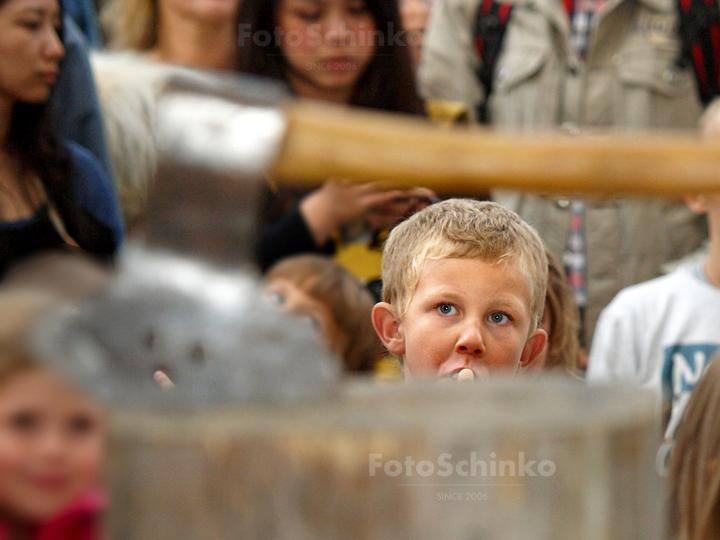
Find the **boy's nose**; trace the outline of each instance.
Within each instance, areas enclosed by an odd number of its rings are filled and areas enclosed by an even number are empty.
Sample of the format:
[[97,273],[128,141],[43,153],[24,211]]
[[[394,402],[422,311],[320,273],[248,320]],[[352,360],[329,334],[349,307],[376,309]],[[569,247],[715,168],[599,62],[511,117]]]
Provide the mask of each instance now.
[[474,323],[467,325],[461,334],[456,344],[456,352],[460,354],[469,354],[475,356],[481,356],[485,354],[485,346],[480,327],[479,325]]

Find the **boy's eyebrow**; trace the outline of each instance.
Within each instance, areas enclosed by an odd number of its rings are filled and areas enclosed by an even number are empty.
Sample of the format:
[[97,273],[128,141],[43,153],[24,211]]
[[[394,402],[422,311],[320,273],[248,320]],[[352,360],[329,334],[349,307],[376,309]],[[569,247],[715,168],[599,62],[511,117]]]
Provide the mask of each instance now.
[[427,295],[431,298],[439,297],[455,299],[459,299],[462,297],[462,293],[449,289],[444,285],[442,285],[433,290],[429,291]]
[[511,299],[501,298],[497,300],[497,305],[500,307],[506,306],[512,308],[525,307],[525,305],[522,301],[515,297]]

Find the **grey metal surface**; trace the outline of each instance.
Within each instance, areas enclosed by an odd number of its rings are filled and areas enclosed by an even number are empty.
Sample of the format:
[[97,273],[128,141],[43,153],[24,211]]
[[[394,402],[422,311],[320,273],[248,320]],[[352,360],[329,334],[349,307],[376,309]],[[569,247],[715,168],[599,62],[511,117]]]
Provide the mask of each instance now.
[[[303,323],[279,313],[262,298],[260,280],[253,263],[258,195],[264,181],[263,175],[275,159],[286,127],[279,100],[283,93],[271,84],[263,95],[256,81],[248,82],[248,99],[243,99],[243,81],[192,75],[171,82],[161,102],[159,117],[160,165],[142,237],[128,242],[120,258],[118,278],[107,292],[69,312],[57,313],[38,328],[35,345],[47,362],[112,404],[214,404],[234,402],[278,403],[325,398],[334,394],[339,369],[337,361],[321,347],[318,337]],[[177,388],[162,392],[152,378],[157,369],[165,371]]]
[[146,245],[198,257],[228,267],[252,263],[258,207],[258,196],[265,182],[264,173],[269,170],[279,151],[286,127],[279,91],[272,83],[267,83],[268,96],[275,95],[275,104],[257,103],[255,84],[249,84],[250,100],[242,100],[243,79],[228,80],[189,75],[170,82],[160,103],[158,118],[159,163],[155,187],[150,196],[144,239]]
[[[53,366],[106,401],[115,404],[264,402],[276,403],[325,398],[333,394],[337,362],[318,346],[318,341],[308,326],[276,311],[262,298],[257,277],[246,271],[220,271],[199,259],[190,259],[136,245],[128,248],[123,256],[123,267],[111,289],[104,295],[86,302],[71,312],[59,313],[45,321],[38,330],[40,350]],[[157,369],[165,371],[176,385],[174,390],[161,391],[152,378]]]

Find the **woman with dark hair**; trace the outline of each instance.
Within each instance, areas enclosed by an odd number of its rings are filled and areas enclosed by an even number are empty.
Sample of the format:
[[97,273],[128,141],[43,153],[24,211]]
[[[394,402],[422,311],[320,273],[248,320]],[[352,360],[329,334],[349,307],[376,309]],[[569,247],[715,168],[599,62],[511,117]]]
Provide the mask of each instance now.
[[238,21],[238,69],[242,72],[279,79],[288,83],[295,95],[392,112],[423,114],[423,103],[416,90],[409,49],[401,22],[398,4],[395,0],[244,0],[241,4]]
[[59,71],[60,62],[64,55],[61,39],[61,12],[57,0],[0,0],[0,280],[12,264],[39,252],[72,245],[104,258],[113,256],[124,235],[112,186],[102,168],[89,152],[78,145],[60,143],[49,124],[48,98]]
[[[292,93],[300,97],[390,112],[423,115],[423,103],[416,90],[410,54],[400,20],[398,4],[395,0],[244,0],[240,7],[238,22],[238,71],[286,82]],[[266,268],[283,257],[301,253],[333,254],[335,246],[332,238],[347,224],[371,216],[373,221],[394,224],[425,205],[435,195],[428,190],[399,191],[377,184],[356,185],[346,181],[331,181],[293,206],[292,201],[301,195],[292,191],[272,197],[265,211],[266,221],[275,223],[267,227],[260,242],[259,257],[261,266]]]

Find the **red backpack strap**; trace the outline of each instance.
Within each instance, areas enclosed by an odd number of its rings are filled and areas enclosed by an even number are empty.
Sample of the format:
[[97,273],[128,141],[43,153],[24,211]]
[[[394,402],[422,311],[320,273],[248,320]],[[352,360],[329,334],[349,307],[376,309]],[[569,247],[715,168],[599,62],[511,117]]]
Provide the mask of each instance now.
[[479,108],[477,112],[479,121],[485,123],[489,121],[487,113],[487,104],[492,88],[492,84],[497,57],[500,51],[506,28],[513,8],[512,4],[500,2],[493,0],[482,0],[475,18],[473,30],[474,44],[477,55],[482,59],[482,65],[476,74],[485,91],[485,102]]
[[707,105],[712,99],[720,93],[720,11],[717,0],[678,0],[680,19],[679,33],[682,40],[682,52],[679,64],[683,67],[692,64],[696,75],[701,100]]

